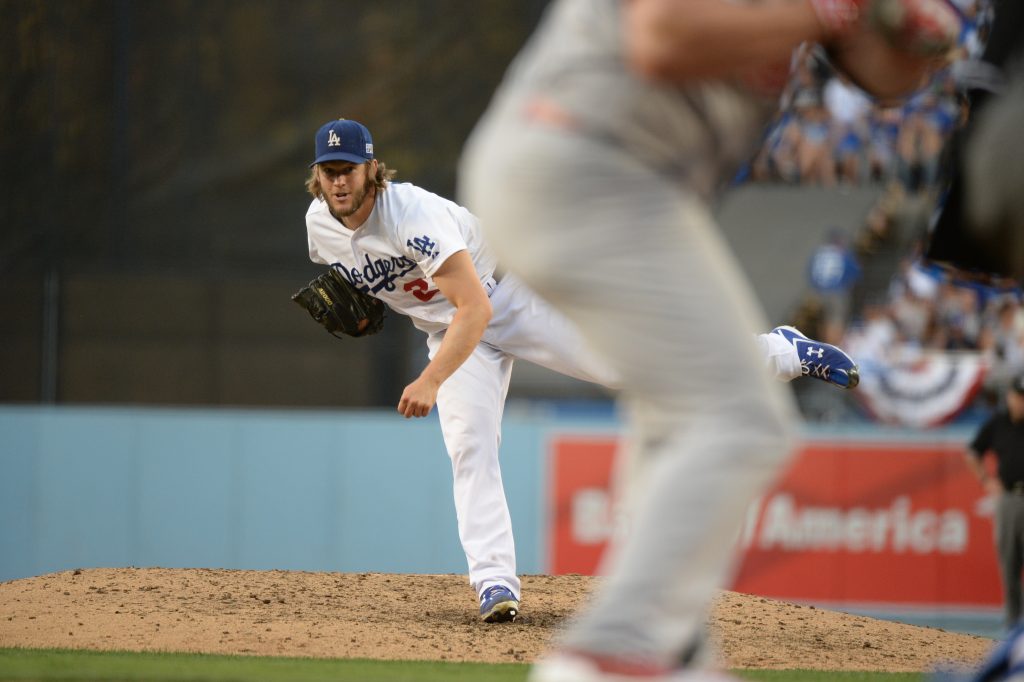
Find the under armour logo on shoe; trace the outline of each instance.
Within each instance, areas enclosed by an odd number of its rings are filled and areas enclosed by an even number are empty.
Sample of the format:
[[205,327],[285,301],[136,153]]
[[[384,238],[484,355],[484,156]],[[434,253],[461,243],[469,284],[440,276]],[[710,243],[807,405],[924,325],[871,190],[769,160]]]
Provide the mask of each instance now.
[[809,347],[806,353],[809,357],[810,356],[817,354],[818,359],[822,359],[824,352],[824,348],[818,347],[820,348]]

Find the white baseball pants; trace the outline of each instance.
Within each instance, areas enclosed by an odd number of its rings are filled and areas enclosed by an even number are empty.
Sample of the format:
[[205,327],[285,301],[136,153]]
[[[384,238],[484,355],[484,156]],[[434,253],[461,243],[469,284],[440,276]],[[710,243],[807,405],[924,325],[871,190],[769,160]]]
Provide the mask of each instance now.
[[[607,364],[591,352],[571,323],[512,276],[505,276],[490,296],[494,314],[482,341],[462,366],[442,384],[437,397],[437,406],[444,440],[452,463],[454,496],[460,539],[467,558],[470,582],[478,593],[495,584],[503,584],[517,595],[521,594],[516,568],[512,527],[502,483],[499,462],[502,414],[514,358],[520,358],[575,378],[608,386],[616,384]],[[437,353],[444,332],[428,336],[428,350],[431,358]]]

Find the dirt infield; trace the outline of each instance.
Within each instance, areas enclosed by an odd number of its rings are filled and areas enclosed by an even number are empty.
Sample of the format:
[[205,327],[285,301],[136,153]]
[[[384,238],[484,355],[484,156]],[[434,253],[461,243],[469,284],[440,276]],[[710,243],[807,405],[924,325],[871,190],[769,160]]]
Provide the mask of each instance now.
[[[475,598],[464,576],[317,573],[272,571],[133,569],[81,569],[0,584],[0,647],[14,647],[190,652],[346,658],[406,659],[528,663],[542,653],[558,625],[583,601],[597,579],[580,576],[525,576],[522,616],[513,624],[487,625],[477,621]],[[736,668],[789,668],[904,672],[929,671],[942,664],[974,665],[994,644],[989,639],[844,614],[724,591],[715,603],[708,620],[724,666]]]

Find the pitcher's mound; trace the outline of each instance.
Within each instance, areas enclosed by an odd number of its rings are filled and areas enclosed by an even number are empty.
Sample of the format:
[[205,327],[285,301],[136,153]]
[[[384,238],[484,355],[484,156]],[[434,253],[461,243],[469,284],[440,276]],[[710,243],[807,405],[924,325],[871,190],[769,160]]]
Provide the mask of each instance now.
[[[527,663],[543,653],[556,627],[584,601],[599,579],[582,576],[524,576],[522,613],[515,623],[489,625],[478,621],[476,598],[463,575],[358,574],[190,569],[81,569],[0,584],[0,646],[11,647],[190,652],[347,658],[402,659]],[[976,665],[994,645],[991,639],[855,616],[724,591],[715,602],[707,622],[725,667],[920,672],[942,667]]]

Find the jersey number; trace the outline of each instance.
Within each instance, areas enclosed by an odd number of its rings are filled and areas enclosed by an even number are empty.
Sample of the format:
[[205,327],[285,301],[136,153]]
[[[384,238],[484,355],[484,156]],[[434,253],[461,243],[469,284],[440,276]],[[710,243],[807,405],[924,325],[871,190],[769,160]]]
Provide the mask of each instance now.
[[430,301],[439,291],[435,289],[429,289],[427,282],[423,279],[417,279],[406,283],[403,287],[405,291],[410,292],[418,299],[425,302]]

